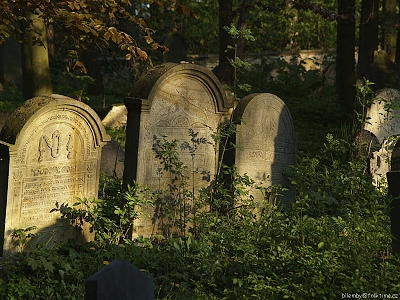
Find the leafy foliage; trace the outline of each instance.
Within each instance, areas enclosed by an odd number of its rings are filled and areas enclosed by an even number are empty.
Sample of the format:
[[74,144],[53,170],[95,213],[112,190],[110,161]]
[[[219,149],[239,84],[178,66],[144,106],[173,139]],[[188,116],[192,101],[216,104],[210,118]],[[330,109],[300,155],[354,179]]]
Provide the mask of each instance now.
[[[82,245],[66,244],[52,250],[40,249],[22,252],[14,260],[6,261],[0,280],[0,289],[6,299],[79,299],[83,296],[83,280],[113,259],[126,259],[150,275],[156,283],[156,299],[286,299],[325,299],[340,298],[343,292],[354,293],[366,290],[381,290],[387,293],[398,293],[400,278],[398,272],[400,262],[397,256],[391,253],[391,238],[388,213],[389,201],[386,191],[376,190],[371,184],[365,169],[364,157],[350,157],[351,145],[330,135],[317,157],[303,157],[292,173],[292,181],[297,187],[297,197],[291,208],[284,209],[267,201],[260,214],[255,214],[252,199],[247,192],[252,183],[247,177],[232,176],[235,193],[229,204],[236,203],[227,214],[217,208],[226,206],[225,200],[233,194],[223,192],[225,187],[219,186],[211,204],[209,191],[202,190],[193,234],[186,237],[148,240],[141,238],[132,243],[116,244],[105,244],[100,241]],[[204,209],[212,204],[217,205],[216,209]],[[105,190],[112,186],[110,182],[104,185]]]
[[77,202],[71,207],[67,204],[56,204],[56,208],[51,212],[59,211],[64,218],[71,219],[76,226],[82,228],[85,222],[90,223],[90,231],[96,233],[96,239],[99,243],[118,244],[122,242],[129,243],[133,229],[134,221],[144,214],[142,208],[147,205],[153,205],[153,203],[147,189],[142,190],[139,184],[136,183],[132,186],[128,186],[124,192],[122,189],[122,181],[113,178],[103,176],[101,194],[101,199],[83,199],[77,198]]
[[[11,2],[1,2],[0,43],[12,35],[16,36],[21,43],[26,40],[25,32],[29,31],[31,32],[38,33],[32,20],[26,17],[25,12],[29,11],[34,12],[47,24],[52,24],[64,32],[66,36],[72,37],[74,43],[75,49],[84,48],[91,43],[95,43],[101,47],[105,47],[112,43],[116,44],[122,51],[125,51],[127,60],[147,60],[148,56],[146,52],[138,46],[137,42],[133,36],[127,32],[118,28],[119,20],[124,20],[131,23],[143,33],[142,37],[146,44],[150,44],[153,50],[159,49],[165,52],[165,47],[155,43],[151,35],[154,31],[149,28],[146,19],[136,16],[132,8],[132,4],[130,0],[112,1],[74,0],[60,1],[20,1],[16,0]],[[190,12],[175,1],[170,1],[171,8],[182,14]],[[33,42],[39,44],[41,44],[39,35]],[[159,1],[154,1],[156,5],[164,6],[163,2]],[[20,22],[21,26],[16,26],[16,22]]]
[[[145,190],[136,185],[124,191],[120,182],[103,176],[98,199],[79,199],[77,207],[58,207],[66,216],[90,223],[96,233],[96,241],[81,245],[71,241],[50,250],[42,248],[24,251],[12,258],[4,258],[0,270],[0,293],[4,299],[83,299],[84,280],[113,259],[126,259],[151,276],[156,283],[156,299],[325,299],[340,298],[342,292],[381,291],[397,293],[399,289],[399,257],[391,253],[391,238],[388,213],[390,200],[385,190],[377,190],[371,185],[366,169],[366,158],[356,156],[352,144],[331,134],[327,135],[325,125],[336,122],[335,103],[331,98],[308,98],[309,85],[319,81],[319,74],[309,74],[300,66],[292,66],[278,61],[279,83],[259,82],[263,76],[253,70],[253,89],[268,84],[285,97],[298,125],[310,142],[302,151],[298,164],[290,176],[297,189],[296,201],[287,209],[275,205],[279,189],[272,190],[259,213],[250,194],[255,184],[248,176],[238,174],[236,169],[221,165],[216,178],[210,182],[210,186],[195,193],[190,187],[190,174],[177,154],[180,148],[179,141],[169,141],[156,137],[154,149],[163,166],[160,171],[168,172],[176,184],[171,190],[148,196]],[[153,195],[160,202],[166,216],[179,225],[180,237],[173,234],[162,237],[131,239],[129,235],[133,221],[140,216],[142,205],[149,205]],[[226,149],[237,146],[229,144],[227,137],[236,131],[232,125],[214,134],[216,145]],[[196,147],[206,142],[193,132],[189,132],[191,139],[181,145],[196,159]],[[22,246],[29,231],[22,229],[15,233]],[[293,95],[285,86],[295,84],[302,95]],[[310,127],[321,131],[315,136],[308,136]],[[191,217],[187,214],[190,200],[195,215]],[[229,184],[217,177],[224,175],[230,178]],[[177,208],[184,212],[181,216]]]

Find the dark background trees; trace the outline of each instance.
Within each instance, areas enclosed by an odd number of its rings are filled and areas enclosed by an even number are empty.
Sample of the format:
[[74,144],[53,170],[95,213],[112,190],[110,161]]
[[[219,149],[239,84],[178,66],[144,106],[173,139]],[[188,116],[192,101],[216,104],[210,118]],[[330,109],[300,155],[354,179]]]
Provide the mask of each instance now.
[[[201,0],[159,1],[110,1],[106,2],[89,0],[46,2],[48,1],[15,1],[1,2],[0,41],[7,40],[12,36],[25,45],[23,53],[30,49],[39,49],[46,41],[38,26],[34,26],[32,19],[39,13],[43,24],[51,27],[55,37],[50,45],[53,52],[52,59],[69,60],[68,68],[86,72],[95,80],[87,90],[91,93],[103,93],[100,60],[106,57],[126,56],[130,60],[147,60],[148,54],[154,63],[159,63],[158,54],[154,53],[153,48],[163,50],[159,43],[163,35],[174,30],[186,37],[189,54],[202,54],[219,53],[221,65],[220,79],[230,84],[231,80],[228,75],[231,71],[226,59],[232,55],[225,51],[227,45],[232,43],[230,36],[221,28],[232,23],[238,27],[247,26],[256,38],[256,43],[240,44],[238,53],[263,53],[267,51],[292,51],[315,49],[336,49],[337,59],[337,88],[338,98],[345,112],[350,112],[354,106],[355,84],[357,75],[378,82],[377,88],[387,85],[397,87],[397,77],[392,75],[397,73],[396,58],[397,26],[395,14],[399,4],[394,0],[334,0],[324,1],[320,0],[308,1],[294,0],[290,1],[254,0]],[[23,80],[33,86],[25,85],[25,99],[35,94],[32,90],[35,80]],[[23,65],[24,75],[29,74],[29,55],[24,55]],[[48,72],[44,69],[23,78],[40,78],[39,74]],[[7,69],[4,65],[6,56],[2,55],[0,62],[1,71]],[[40,84],[49,86],[47,90],[51,92],[51,87],[47,80],[39,80]],[[384,51],[379,53],[382,63],[378,62],[376,55],[378,48]],[[354,54],[358,48],[358,62],[355,61]],[[0,76],[5,83],[6,76],[3,72]],[[49,47],[42,48],[44,54]],[[40,67],[48,64],[39,62]],[[382,71],[382,66],[386,66],[386,70]]]
[[342,106],[345,113],[351,114],[355,107],[355,98],[356,94],[355,85],[356,81],[355,70],[355,30],[356,26],[355,21],[355,0],[338,0],[338,15],[344,16],[337,21],[337,36],[336,59],[336,94],[337,92],[339,102]]

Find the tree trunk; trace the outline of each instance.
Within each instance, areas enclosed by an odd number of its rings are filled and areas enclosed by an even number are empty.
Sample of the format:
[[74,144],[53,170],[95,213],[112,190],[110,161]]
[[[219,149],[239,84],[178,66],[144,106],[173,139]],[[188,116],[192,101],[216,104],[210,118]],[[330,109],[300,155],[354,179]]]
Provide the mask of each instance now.
[[231,65],[228,59],[234,59],[234,51],[230,50],[226,51],[229,45],[233,46],[233,42],[231,37],[228,32],[224,28],[225,26],[229,27],[232,22],[231,16],[232,10],[232,0],[219,0],[219,64],[212,70],[215,74],[222,83],[232,86],[233,85],[234,69]]
[[33,20],[33,25],[38,33],[40,34],[39,39],[43,45],[32,44],[37,34],[31,31],[26,32],[27,41],[22,44],[21,58],[23,78],[23,96],[25,100],[27,100],[33,97],[48,94],[53,94],[50,74],[49,61],[47,46],[46,28],[43,20],[39,18],[37,14],[29,12],[27,14],[27,18]]
[[47,41],[48,47],[48,53],[50,61],[52,61],[54,58],[56,54],[55,51],[55,34],[54,25],[52,24],[48,24],[48,26],[46,26]]
[[[249,10],[247,7],[247,5],[251,4],[252,0],[243,0],[242,3],[242,9],[239,16],[238,23],[238,28],[241,32],[242,31],[246,30],[247,26],[247,19],[249,14]],[[245,43],[244,38],[239,38],[237,48],[237,56],[241,58],[242,58],[244,49],[244,45]]]
[[344,19],[338,21],[337,36],[337,48],[336,71],[336,90],[338,97],[338,99],[345,114],[352,114],[355,107],[355,98],[356,94],[355,85],[355,9],[355,0],[338,0],[338,14],[344,16]]
[[104,87],[101,62],[94,51],[86,50],[83,52],[82,59],[83,63],[87,71],[87,75],[91,77],[94,81],[89,83],[87,87],[87,91],[88,95],[104,95],[105,90]]
[[378,49],[378,24],[379,4],[379,0],[363,0],[362,4],[360,26],[359,42],[358,65],[358,71],[359,75],[373,81],[371,71],[371,66],[374,60],[374,51]]
[[388,56],[391,61],[395,62],[396,58],[396,40],[397,36],[396,31],[396,0],[383,0],[383,13],[382,36],[383,39],[382,44],[382,48],[387,52]]
[[2,84],[14,86],[14,85],[21,89],[22,80],[21,59],[20,61],[21,56],[20,45],[16,39],[12,37],[10,37],[3,42],[0,46],[0,86]]

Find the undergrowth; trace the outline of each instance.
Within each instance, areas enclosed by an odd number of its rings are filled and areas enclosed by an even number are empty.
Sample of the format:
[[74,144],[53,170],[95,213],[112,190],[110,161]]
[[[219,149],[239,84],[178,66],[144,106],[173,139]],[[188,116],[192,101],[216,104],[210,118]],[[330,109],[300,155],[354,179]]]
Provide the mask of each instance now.
[[[300,154],[298,162],[289,175],[296,188],[296,198],[290,207],[279,206],[279,188],[267,194],[261,211],[257,211],[250,190],[255,187],[251,178],[238,174],[236,169],[221,165],[216,178],[204,189],[193,191],[183,165],[175,155],[178,148],[176,142],[158,144],[159,149],[168,149],[157,154],[170,167],[163,171],[171,171],[183,181],[182,190],[175,191],[174,198],[186,210],[186,200],[191,199],[191,215],[183,213],[177,225],[179,235],[130,238],[133,222],[140,217],[141,207],[157,200],[160,194],[149,194],[145,188],[136,185],[123,191],[121,181],[102,176],[99,191],[99,199],[80,199],[78,203],[87,205],[85,210],[76,210],[72,207],[61,206],[57,208],[67,217],[76,219],[77,223],[88,222],[96,231],[96,240],[82,245],[70,240],[51,249],[46,249],[39,245],[36,249],[25,250],[12,257],[3,258],[0,267],[0,292],[2,299],[84,299],[84,280],[113,260],[124,258],[152,277],[155,282],[155,299],[340,299],[343,293],[380,293],[398,295],[400,289],[399,256],[392,253],[392,242],[389,213],[390,197],[385,189],[378,190],[373,187],[367,169],[367,158],[361,155],[349,138],[353,129],[339,131],[340,112],[335,110],[331,96],[309,97],[309,90],[303,82],[315,83],[320,80],[314,72],[304,79],[290,78],[303,92],[299,97],[284,98],[292,91],[281,91],[281,97],[286,100],[300,133]],[[298,65],[295,73],[281,61],[280,86],[288,82],[290,76],[306,72]],[[29,232],[23,230],[16,233],[22,244],[29,243]],[[253,83],[253,91],[264,84],[259,77]],[[186,150],[194,149],[192,144],[186,144]],[[227,177],[231,180],[228,185],[222,180]],[[171,190],[164,193],[171,196]],[[327,134],[331,129],[335,134]],[[170,211],[164,210],[166,217]]]
[[[156,299],[336,299],[341,297],[341,293],[358,293],[362,291],[381,291],[388,294],[398,293],[400,278],[398,257],[391,253],[390,221],[388,216],[389,200],[386,191],[379,191],[373,187],[367,174],[364,157],[351,156],[351,145],[329,135],[319,155],[312,157],[303,157],[290,175],[297,188],[296,200],[290,208],[284,208],[266,201],[260,214],[254,213],[252,199],[243,187],[252,183],[234,173],[232,177],[237,188],[235,197],[228,202],[231,207],[228,213],[217,209],[204,209],[197,215],[196,226],[188,236],[173,238],[136,239],[130,242],[112,237],[98,236],[96,241],[81,245],[70,242],[51,250],[41,249],[23,251],[15,257],[3,261],[0,279],[0,290],[5,299],[83,299],[83,281],[113,259],[125,259],[149,274],[155,282]],[[118,225],[125,218],[113,208],[104,211],[103,217],[114,210],[109,220]],[[113,193],[123,195],[119,187],[104,179],[103,184],[109,195]],[[226,201],[215,194],[216,204],[220,199],[221,208],[226,207]],[[222,185],[215,188],[219,195],[227,195]],[[210,205],[199,197],[199,205]]]

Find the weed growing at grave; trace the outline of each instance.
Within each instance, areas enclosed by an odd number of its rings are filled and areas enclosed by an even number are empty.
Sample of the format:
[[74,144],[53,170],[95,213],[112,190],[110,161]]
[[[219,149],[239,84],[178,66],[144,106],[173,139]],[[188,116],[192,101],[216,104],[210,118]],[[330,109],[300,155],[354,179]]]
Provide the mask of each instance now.
[[37,233],[33,233],[31,232],[37,229],[36,225],[31,227],[18,229],[16,229],[12,234],[13,243],[16,247],[18,252],[19,251],[20,252],[25,249],[30,240],[34,237],[40,235]]
[[[200,172],[195,166],[195,160],[198,149],[200,145],[210,143],[203,137],[199,137],[199,132],[195,132],[191,129],[188,129],[190,141],[184,141],[179,145],[177,140],[168,141],[167,136],[158,137],[154,135],[154,143],[152,149],[160,163],[157,173],[159,180],[159,187],[156,193],[155,209],[155,218],[160,221],[160,228],[168,237],[175,236],[185,236],[188,226],[187,226],[190,216],[195,214],[196,210],[194,201],[195,197],[196,175]],[[179,151],[188,153],[190,156],[189,166],[184,164],[179,155]],[[168,178],[168,184],[169,190],[164,192],[161,188],[161,182]],[[202,179],[206,181],[210,181],[210,173],[202,171],[201,174]]]
[[[234,72],[233,84],[232,91],[235,97],[237,97],[238,89],[244,91],[249,91],[251,87],[248,83],[239,84],[238,75],[238,70],[244,68],[250,68],[251,64],[242,60],[238,55],[238,47],[239,39],[243,39],[247,41],[256,41],[252,34],[250,29],[240,30],[232,23],[229,27],[225,26],[223,29],[228,32],[228,33],[232,38],[235,44],[227,46],[226,52],[232,50],[234,51],[233,59],[228,59],[229,63],[232,65]],[[234,99],[237,101],[238,99]]]
[[366,115],[367,114],[367,110],[373,103],[376,100],[374,96],[374,92],[371,87],[371,86],[375,84],[373,83],[368,80],[364,78],[364,81],[362,85],[356,86],[356,88],[357,96],[356,96],[358,108],[355,112],[355,121],[358,126],[364,126],[367,122],[368,124],[369,120]]
[[82,228],[85,222],[89,223],[91,232],[95,231],[95,239],[102,244],[118,244],[122,242],[128,243],[132,240],[131,236],[135,220],[141,217],[144,213],[142,208],[147,205],[153,206],[153,203],[147,189],[142,189],[140,185],[136,183],[132,186],[128,186],[126,190],[122,190],[122,181],[109,177],[103,176],[99,199],[84,199],[77,198],[77,202],[71,207],[67,204],[56,205],[52,212],[60,212],[64,218],[71,219],[75,226]]
[[[354,146],[329,135],[318,156],[302,157],[291,175],[293,183],[297,185],[297,196],[292,208],[283,209],[266,200],[260,213],[255,215],[252,199],[248,193],[248,188],[252,183],[249,178],[231,173],[233,192],[221,181],[216,181],[211,192],[211,188],[201,190],[198,195],[195,231],[185,237],[149,241],[144,239],[118,245],[97,242],[80,245],[68,244],[59,246],[54,250],[39,249],[32,251],[24,251],[13,260],[6,262],[0,272],[0,291],[6,299],[83,299],[83,281],[110,261],[116,259],[126,259],[151,276],[155,283],[155,299],[332,299],[341,298],[341,293],[358,293],[362,291],[381,291],[388,294],[398,293],[400,278],[399,272],[400,260],[390,252],[391,240],[388,212],[389,201],[386,191],[373,189],[365,169],[364,157],[350,156]],[[112,204],[123,196],[115,193],[121,188],[111,180],[104,180],[100,189]],[[222,165],[221,173],[229,171]]]
[[[133,194],[132,205],[125,206],[125,195],[120,182],[104,177],[100,187],[101,210],[95,211],[90,206],[94,228],[103,233],[97,236],[98,241],[81,245],[67,243],[51,250],[40,248],[22,252],[14,258],[4,259],[0,268],[0,293],[4,299],[84,299],[84,280],[113,259],[126,259],[152,277],[155,283],[155,299],[342,299],[342,293],[379,292],[398,296],[400,286],[399,257],[391,253],[391,238],[388,213],[390,200],[385,189],[377,190],[371,185],[366,169],[366,158],[357,154],[352,143],[321,130],[317,136],[327,136],[320,145],[313,141],[312,155],[307,156],[303,153],[291,174],[292,181],[297,190],[296,202],[287,210],[274,204],[273,198],[280,192],[272,190],[270,196],[256,216],[250,190],[252,180],[221,164],[217,165],[218,175],[210,180],[210,186],[199,191],[194,203],[190,202],[194,196],[192,182],[193,173],[187,170],[177,154],[180,149],[179,141],[166,141],[159,137],[159,158],[162,163],[159,172],[170,173],[162,176],[172,176],[179,187],[174,188],[175,200],[180,198],[182,208],[188,212],[188,202],[197,213],[192,219],[186,216],[187,224],[194,224],[191,232],[179,229],[175,232],[185,232],[185,236],[148,240],[142,238],[132,242],[122,238],[131,226],[128,219],[139,217],[135,213],[145,198],[140,188]],[[228,133],[221,131],[214,134],[217,148],[229,149],[234,147],[227,138]],[[321,102],[317,119],[321,122],[333,114],[333,110]],[[195,148],[202,143],[193,135],[195,143],[187,141],[185,151],[196,153]],[[166,195],[171,194],[171,189],[155,196],[168,203]],[[178,219],[185,216],[171,210],[164,213]],[[108,218],[112,225],[97,216]],[[235,131],[233,124],[226,130]],[[128,220],[124,225],[119,219]]]

